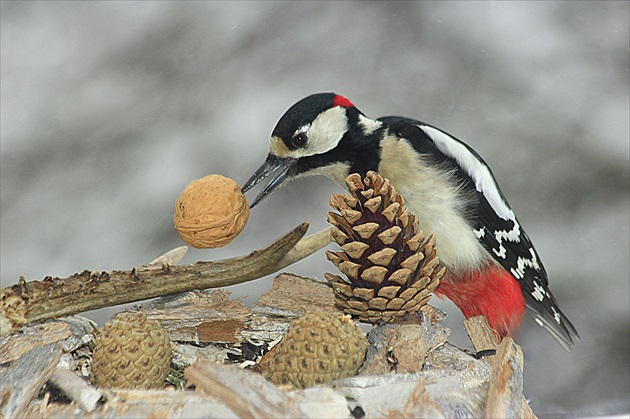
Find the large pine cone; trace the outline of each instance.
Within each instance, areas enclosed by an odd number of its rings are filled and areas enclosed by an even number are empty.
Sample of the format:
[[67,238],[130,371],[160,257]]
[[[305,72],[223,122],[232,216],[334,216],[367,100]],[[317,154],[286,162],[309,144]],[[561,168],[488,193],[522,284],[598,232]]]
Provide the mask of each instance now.
[[124,312],[107,321],[102,332],[96,339],[96,345],[93,353],[92,374],[92,382],[99,387],[110,388],[141,389],[162,389],[170,367],[172,355],[169,338],[158,321],[148,319],[142,312]]
[[436,288],[445,271],[440,265],[433,235],[425,240],[423,232],[417,232],[417,218],[405,208],[403,199],[389,182],[371,170],[363,181],[359,174],[352,174],[345,180],[351,194],[333,194],[329,204],[340,213],[329,212],[328,221],[336,227],[332,232],[333,239],[341,246],[341,252],[326,251],[327,256],[349,280],[344,279],[337,275],[324,274],[335,290],[336,304],[347,313],[358,317],[365,322],[374,323],[381,320],[388,321],[406,314],[416,312],[431,299],[430,293]]

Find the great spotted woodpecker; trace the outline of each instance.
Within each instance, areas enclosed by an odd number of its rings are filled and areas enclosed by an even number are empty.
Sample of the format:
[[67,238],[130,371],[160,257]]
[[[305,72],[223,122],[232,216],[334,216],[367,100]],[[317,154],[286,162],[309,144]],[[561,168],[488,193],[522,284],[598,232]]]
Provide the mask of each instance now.
[[571,323],[559,308],[549,289],[547,274],[528,236],[520,225],[502,193],[489,167],[475,151],[463,142],[441,130],[419,121],[401,117],[368,118],[347,99],[332,92],[310,95],[295,104],[281,117],[272,133],[268,158],[243,186],[245,192],[267,177],[273,176],[251,204],[252,208],[284,181],[306,175],[323,174],[342,186],[348,174],[358,173],[363,176],[370,170],[376,171],[389,181],[405,199],[410,211],[417,215],[420,230],[435,236],[440,259],[448,271],[435,292],[439,297],[447,297],[458,306],[466,317],[484,314],[495,331],[504,336],[518,328],[527,307],[538,324],[546,329],[565,349],[570,350],[579,336]]

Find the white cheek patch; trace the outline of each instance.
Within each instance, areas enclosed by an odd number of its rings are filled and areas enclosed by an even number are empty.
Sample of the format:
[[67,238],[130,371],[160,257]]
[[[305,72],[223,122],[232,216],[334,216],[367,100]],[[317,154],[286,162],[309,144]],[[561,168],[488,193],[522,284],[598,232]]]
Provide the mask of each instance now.
[[441,152],[455,160],[474,181],[477,191],[481,192],[495,212],[499,217],[505,220],[515,220],[515,215],[502,198],[497,185],[491,173],[487,167],[460,142],[435,128],[423,125],[417,126],[430,136],[436,146]]
[[271,138],[270,145],[270,154],[283,158],[298,158],[322,154],[335,148],[348,129],[348,120],[344,108],[338,106],[322,112],[313,122],[301,126],[293,133],[293,137],[300,134],[306,134],[307,138],[306,147],[293,150],[289,149],[281,138],[275,136]]
[[[345,108],[337,106],[329,109],[320,114],[311,124],[300,128],[296,133],[297,134],[302,132],[306,133],[308,140],[305,148],[294,151],[294,157],[302,157],[322,154],[335,148],[348,129],[348,120],[346,115]],[[307,131],[302,131],[305,127]]]

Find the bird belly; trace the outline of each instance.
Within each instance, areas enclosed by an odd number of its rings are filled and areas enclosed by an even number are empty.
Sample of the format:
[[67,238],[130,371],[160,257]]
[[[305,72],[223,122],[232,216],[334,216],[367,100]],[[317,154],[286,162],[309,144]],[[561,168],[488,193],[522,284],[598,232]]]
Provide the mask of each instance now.
[[440,260],[449,269],[455,271],[467,271],[488,263],[490,257],[474,233],[473,228],[462,215],[467,203],[466,198],[462,191],[447,182],[448,177],[440,169],[424,163],[408,142],[394,137],[388,137],[381,142],[381,159],[378,170],[383,177],[389,179],[394,188],[402,195],[408,208],[417,218],[419,227],[427,236],[433,234],[435,238]]

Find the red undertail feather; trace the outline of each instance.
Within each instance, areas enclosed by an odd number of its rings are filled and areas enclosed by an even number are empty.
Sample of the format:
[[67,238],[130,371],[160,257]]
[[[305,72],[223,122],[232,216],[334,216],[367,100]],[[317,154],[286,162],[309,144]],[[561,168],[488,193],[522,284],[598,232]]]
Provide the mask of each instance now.
[[526,305],[521,288],[516,279],[505,270],[499,267],[489,267],[481,271],[470,272],[463,275],[456,275],[449,271],[434,293],[439,297],[446,297],[455,303],[460,309],[466,318],[482,315],[486,317],[491,327],[497,332],[504,337],[517,330],[526,310]]

